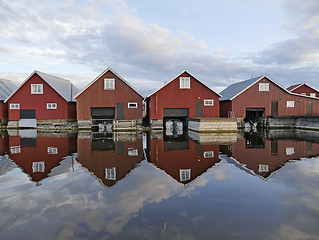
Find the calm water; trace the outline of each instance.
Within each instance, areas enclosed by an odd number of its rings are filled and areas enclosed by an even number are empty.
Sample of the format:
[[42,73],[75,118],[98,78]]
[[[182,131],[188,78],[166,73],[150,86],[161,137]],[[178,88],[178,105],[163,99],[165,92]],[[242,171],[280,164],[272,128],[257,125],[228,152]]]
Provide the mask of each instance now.
[[0,213],[0,239],[203,239],[319,239],[319,133],[303,132],[277,132],[213,135],[200,135],[191,133],[187,136],[164,136],[160,133],[147,135],[121,134],[112,135],[84,133],[70,135],[66,134],[37,134],[32,131],[22,131],[18,133],[3,133],[0,142]]

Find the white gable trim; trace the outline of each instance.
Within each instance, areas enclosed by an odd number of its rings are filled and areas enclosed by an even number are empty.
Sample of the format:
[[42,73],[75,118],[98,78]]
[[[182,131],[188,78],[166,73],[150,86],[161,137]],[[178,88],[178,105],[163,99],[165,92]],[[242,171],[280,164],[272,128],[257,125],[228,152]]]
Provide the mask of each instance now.
[[214,91],[209,87],[205,84],[199,80],[187,71],[185,70],[179,74],[168,82],[158,89],[148,96],[147,98],[151,97],[153,95],[169,84],[174,80],[180,76],[182,74],[186,72],[188,74],[199,82],[207,88],[213,92],[220,97],[223,97],[218,93],[217,93]]
[[110,71],[117,77],[121,80],[134,91],[140,96],[144,99],[144,96],[140,93],[124,79],[112,69],[109,67],[104,71],[97,77],[92,81],[81,91],[76,95],[73,97],[76,98],[89,88],[89,87],[99,79],[106,73],[109,71]]

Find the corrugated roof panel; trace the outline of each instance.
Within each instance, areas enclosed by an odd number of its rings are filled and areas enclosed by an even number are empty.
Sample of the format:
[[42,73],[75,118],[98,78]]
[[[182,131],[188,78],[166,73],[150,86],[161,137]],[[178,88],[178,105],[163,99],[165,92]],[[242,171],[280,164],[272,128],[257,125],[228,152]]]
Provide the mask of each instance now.
[[247,80],[235,83],[229,86],[221,92],[220,93],[222,96],[219,101],[230,100],[239,94],[251,85],[262,77],[263,76],[259,76],[259,77],[252,78]]
[[50,75],[37,71],[35,72],[45,81],[56,91],[67,101],[74,101],[73,97],[80,91],[69,81],[58,77],[57,77]]
[[13,81],[8,80],[0,79],[0,100],[4,100],[10,96],[17,88],[19,84]]

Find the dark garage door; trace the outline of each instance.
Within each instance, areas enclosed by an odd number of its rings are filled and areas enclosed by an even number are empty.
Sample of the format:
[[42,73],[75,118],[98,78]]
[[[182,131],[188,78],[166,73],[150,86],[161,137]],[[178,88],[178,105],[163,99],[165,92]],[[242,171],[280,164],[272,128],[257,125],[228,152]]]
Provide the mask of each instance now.
[[189,115],[189,109],[187,108],[164,108],[164,117],[188,117]]
[[92,119],[114,119],[115,113],[115,108],[113,107],[91,107],[91,115]]
[[35,119],[36,117],[36,111],[33,109],[21,109],[20,112],[20,119]]

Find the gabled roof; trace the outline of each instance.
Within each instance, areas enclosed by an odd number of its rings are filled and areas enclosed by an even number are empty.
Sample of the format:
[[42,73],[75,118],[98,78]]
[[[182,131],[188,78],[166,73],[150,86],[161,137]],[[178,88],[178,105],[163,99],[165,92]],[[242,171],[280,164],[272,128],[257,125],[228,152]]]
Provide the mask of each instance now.
[[36,70],[28,76],[20,85],[5,101],[6,103],[26,82],[35,74],[36,74],[49,85],[62,97],[68,102],[73,101],[74,101],[73,97],[79,90],[68,80],[53,76]]
[[243,81],[235,83],[229,86],[221,92],[219,93],[223,96],[222,97],[219,101],[232,100],[243,92],[249,88],[257,82],[263,78],[266,78],[273,83],[286,92],[293,95],[298,95],[288,91],[288,90],[283,87],[267,76],[266,75],[262,75],[264,76],[261,76],[253,78]]
[[188,74],[199,82],[204,86],[213,92],[220,97],[221,97],[221,95],[212,90],[212,89],[199,80],[187,71],[185,70],[178,75],[165,84],[154,92],[147,97],[148,98],[155,94],[156,93],[169,84],[178,77],[184,73],[187,73]]
[[297,89],[302,86],[307,86],[307,87],[312,89],[317,92],[319,92],[318,90],[312,87],[305,83],[301,83],[301,84],[292,85],[287,88],[288,91],[293,91]]
[[19,84],[13,81],[2,79],[0,79],[0,100],[4,100],[8,98],[17,88]]
[[304,84],[294,84],[296,85],[292,85],[287,88],[288,91],[292,91],[303,85]]
[[140,93],[131,85],[123,78],[112,69],[109,67],[104,71],[96,78],[92,81],[82,90],[75,96],[73,97],[76,98],[80,95],[85,91],[94,83],[102,76],[107,72],[109,71],[111,72],[121,80],[129,87],[133,90],[140,96],[144,99],[144,96]]

